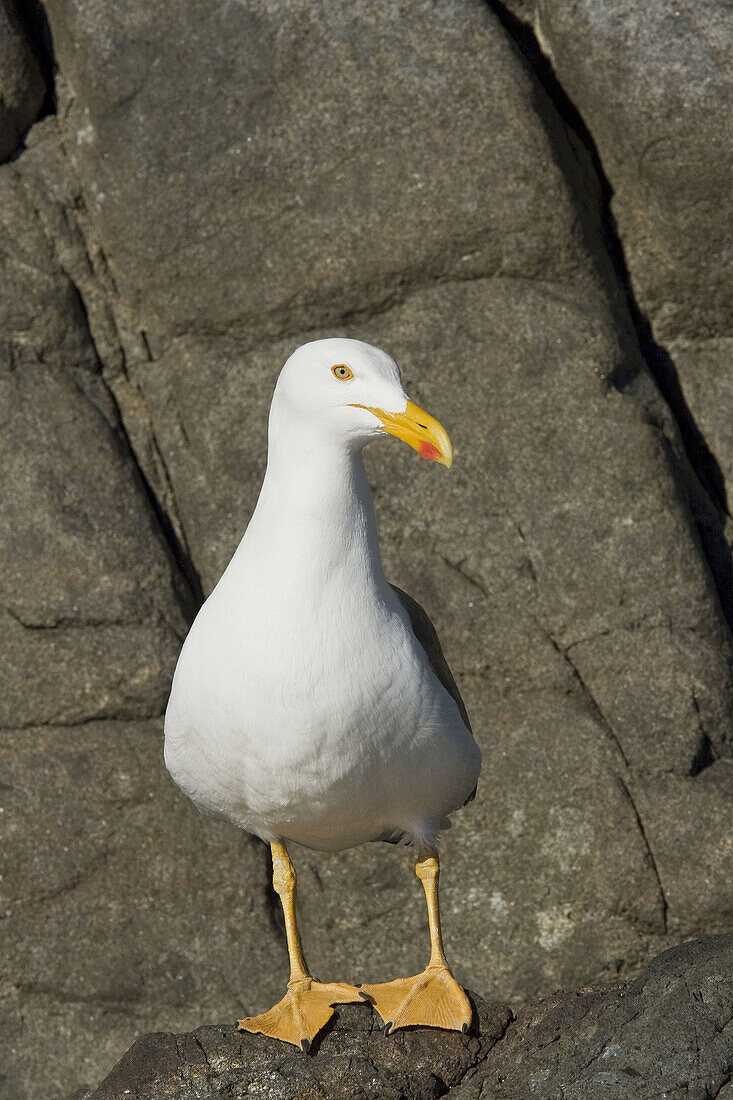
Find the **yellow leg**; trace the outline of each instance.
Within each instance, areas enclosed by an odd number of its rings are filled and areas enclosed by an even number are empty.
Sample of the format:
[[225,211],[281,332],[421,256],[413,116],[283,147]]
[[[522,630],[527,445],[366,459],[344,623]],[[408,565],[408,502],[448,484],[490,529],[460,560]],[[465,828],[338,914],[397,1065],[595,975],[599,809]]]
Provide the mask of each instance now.
[[273,866],[273,886],[280,899],[283,908],[290,965],[290,977],[285,996],[268,1012],[238,1021],[239,1030],[263,1034],[298,1046],[306,1053],[309,1049],[312,1041],[331,1017],[334,1003],[360,1002],[359,989],[344,983],[320,983],[314,980],[308,972],[302,949],[296,914],[296,875],[284,843],[273,842],[271,846]]
[[431,946],[431,953],[427,968],[420,975],[378,984],[367,984],[362,987],[362,994],[368,996],[385,1023],[385,1033],[412,1025],[419,1025],[467,1031],[471,1021],[472,1011],[467,997],[452,975],[445,957],[440,926],[438,885],[439,877],[439,864],[437,854],[433,850],[420,854],[416,862],[415,871],[423,886],[427,904]]

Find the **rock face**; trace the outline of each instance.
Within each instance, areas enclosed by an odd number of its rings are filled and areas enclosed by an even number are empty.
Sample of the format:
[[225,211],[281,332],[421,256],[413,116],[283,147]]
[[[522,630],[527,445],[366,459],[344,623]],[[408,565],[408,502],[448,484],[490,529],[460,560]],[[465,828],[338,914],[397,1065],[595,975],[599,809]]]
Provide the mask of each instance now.
[[308,1056],[274,1040],[239,1033],[232,1027],[203,1027],[187,1035],[155,1034],[139,1039],[97,1089],[78,1094],[76,1100],[183,1100],[195,1095],[199,1100],[256,1095],[271,1100],[318,1097],[428,1100],[449,1094],[457,1100],[522,1100],[535,1095],[547,1100],[595,1100],[601,1094],[620,1100],[666,1096],[727,1096],[733,1070],[733,1037],[730,1033],[733,992],[733,936],[727,935],[686,944],[656,958],[636,982],[558,994],[524,1009],[507,1028],[513,1014],[504,1005],[491,1005],[473,995],[474,1019],[470,1035],[409,1028],[385,1039],[368,1007],[340,1006],[337,1019]]
[[612,207],[637,300],[654,346],[649,348],[652,365],[685,430],[709,494],[727,528],[728,544],[732,545],[726,486],[733,472],[733,430],[728,412],[733,396],[731,373],[733,295],[730,218],[719,214],[730,207],[730,175],[733,158],[733,74],[728,58],[733,29],[733,10],[722,0],[711,0],[702,9],[692,4],[597,2],[593,0],[538,0],[534,3],[509,3],[518,17],[530,21],[561,85],[588,127],[613,192]]
[[[299,0],[126,4],[45,0],[56,75],[52,97],[39,88],[38,5],[11,14],[0,50],[0,136],[8,132],[3,58],[13,58],[25,113],[0,153],[15,158],[0,169],[0,370],[2,433],[0,708],[3,744],[3,908],[9,955],[0,987],[5,1045],[0,1091],[14,1100],[46,1100],[103,1075],[138,1033],[264,1010],[285,981],[284,940],[270,893],[266,849],[202,819],[168,781],[161,762],[160,721],[177,652],[198,602],[212,589],[247,523],[264,473],[268,398],[281,363],[302,340],[339,332],[385,346],[402,366],[408,391],[447,425],[457,449],[450,475],[389,440],[368,455],[387,575],[428,608],[460,685],[487,762],[477,798],[444,838],[443,906],[450,954],[462,981],[515,1006],[558,988],[633,976],[662,947],[731,928],[733,897],[732,569],[725,541],[727,475],[733,464],[730,431],[723,226],[728,138],[721,4],[702,38],[691,11],[672,17],[663,5],[514,4],[519,21],[478,0],[340,6]],[[408,857],[388,845],[329,857],[296,851],[307,954],[316,972],[363,983],[419,970],[426,958],[425,916]],[[461,1044],[452,1049],[453,1088],[469,1071]],[[445,1069],[436,1062],[419,1085],[427,1096]],[[613,240],[604,173],[613,188],[618,241]],[[51,97],[58,110],[24,132]],[[530,24],[555,68],[542,61]]]
[[616,0],[600,5],[590,0],[540,0],[535,6],[535,23],[540,43],[548,52],[559,81],[584,118],[592,134],[614,192],[613,208],[639,301],[660,343],[722,335],[731,315],[730,220],[719,215],[729,201],[733,130],[730,113],[733,102],[733,76],[728,60],[733,24],[731,6],[720,0],[706,3],[703,19],[692,4],[669,5],[660,0],[633,6]]

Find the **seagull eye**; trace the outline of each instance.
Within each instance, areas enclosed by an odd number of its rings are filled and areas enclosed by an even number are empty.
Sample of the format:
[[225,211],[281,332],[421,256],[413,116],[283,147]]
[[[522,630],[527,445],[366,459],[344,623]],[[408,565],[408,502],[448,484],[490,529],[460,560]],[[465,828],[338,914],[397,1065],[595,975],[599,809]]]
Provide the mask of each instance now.
[[335,378],[341,381],[347,381],[353,378],[353,373],[349,367],[345,364],[336,364],[331,369]]

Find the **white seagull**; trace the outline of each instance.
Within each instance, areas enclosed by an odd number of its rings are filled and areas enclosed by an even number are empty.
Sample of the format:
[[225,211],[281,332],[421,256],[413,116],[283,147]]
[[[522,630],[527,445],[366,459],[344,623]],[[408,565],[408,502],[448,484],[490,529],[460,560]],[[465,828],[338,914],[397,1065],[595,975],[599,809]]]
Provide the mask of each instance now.
[[[333,338],[306,343],[282,367],[271,402],[267,469],[255,511],[232,560],[196,618],[179,657],[165,719],[165,763],[173,779],[203,813],[233,823],[271,845],[274,887],[283,906],[291,972],[285,997],[268,1012],[239,1021],[239,1029],[273,1036],[307,1050],[338,1004],[367,999],[382,1016],[386,1032],[415,1024],[466,1030],[472,1017],[469,1001],[449,970],[442,944],[439,917],[437,836],[450,814],[474,797],[481,759],[464,706],[428,616],[416,602],[384,579],[373,507],[362,458],[363,446],[387,433],[405,441],[427,459],[451,466],[452,446],[443,426],[407,398],[396,363],[386,352],[357,340]],[[432,950],[426,971],[416,976],[358,988],[344,983],[319,983],[307,972],[295,912],[295,873],[285,845],[289,840],[321,851],[338,851],[376,840],[408,843],[417,849],[415,871],[425,887]]]

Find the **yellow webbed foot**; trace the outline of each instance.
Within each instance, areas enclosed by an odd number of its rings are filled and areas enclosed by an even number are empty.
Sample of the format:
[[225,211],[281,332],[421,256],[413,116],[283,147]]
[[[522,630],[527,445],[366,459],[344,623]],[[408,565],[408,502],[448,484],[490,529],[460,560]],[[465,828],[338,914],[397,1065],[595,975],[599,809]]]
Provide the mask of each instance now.
[[321,983],[308,977],[289,983],[286,995],[268,1012],[239,1020],[237,1025],[239,1030],[266,1035],[299,1047],[307,1053],[313,1040],[333,1015],[333,1004],[362,1002],[358,989],[345,983]]
[[466,995],[445,966],[429,966],[425,971],[418,975],[385,983],[364,985],[360,991],[369,998],[385,1024],[384,1031],[386,1035],[397,1029],[413,1025],[429,1026],[466,1032],[471,1022],[472,1010]]

